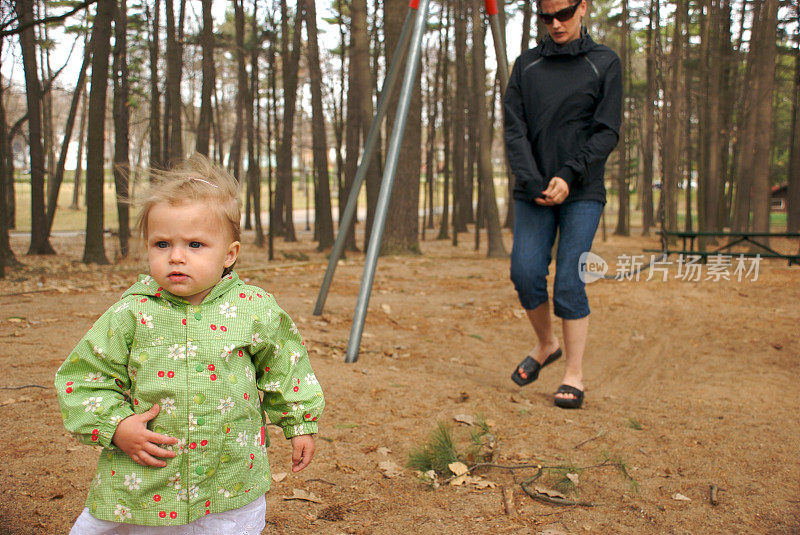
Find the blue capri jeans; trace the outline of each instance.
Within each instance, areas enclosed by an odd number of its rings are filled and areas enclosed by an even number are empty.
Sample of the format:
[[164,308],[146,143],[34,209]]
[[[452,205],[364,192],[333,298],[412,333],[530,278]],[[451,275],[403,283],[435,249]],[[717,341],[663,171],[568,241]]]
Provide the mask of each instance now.
[[513,244],[511,259],[511,277],[522,305],[527,310],[531,310],[548,301],[547,280],[552,250],[557,230],[559,235],[553,296],[554,315],[564,319],[578,319],[588,316],[590,312],[584,284],[579,278],[579,258],[582,253],[590,251],[604,205],[600,201],[589,200],[579,201],[553,206],[544,206],[516,199]]

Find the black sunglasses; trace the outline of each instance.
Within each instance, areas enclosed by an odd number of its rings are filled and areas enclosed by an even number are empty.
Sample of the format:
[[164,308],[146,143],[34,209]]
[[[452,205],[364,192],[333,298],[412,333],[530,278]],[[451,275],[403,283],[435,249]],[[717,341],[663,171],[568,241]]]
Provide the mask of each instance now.
[[551,25],[554,21],[556,19],[561,22],[565,22],[573,18],[577,9],[582,4],[582,0],[577,3],[569,7],[560,10],[554,13],[548,13],[538,12],[537,14],[541,21],[546,25]]

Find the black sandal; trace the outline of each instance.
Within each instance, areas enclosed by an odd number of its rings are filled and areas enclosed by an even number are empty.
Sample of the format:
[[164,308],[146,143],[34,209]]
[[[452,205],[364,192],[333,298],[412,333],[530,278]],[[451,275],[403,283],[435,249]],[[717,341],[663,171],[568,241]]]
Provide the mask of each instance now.
[[[527,356],[515,369],[511,377],[514,382],[520,386],[524,386],[536,380],[541,369],[560,358],[562,354],[561,347],[548,356],[544,362],[540,364],[540,363],[530,356]],[[523,378],[519,373],[520,368],[524,371],[528,378]]]
[[561,384],[555,394],[563,393],[561,394],[570,394],[575,396],[575,398],[566,398],[554,397],[554,404],[558,407],[568,409],[577,409],[581,407],[584,399],[584,392],[578,388],[565,384]]

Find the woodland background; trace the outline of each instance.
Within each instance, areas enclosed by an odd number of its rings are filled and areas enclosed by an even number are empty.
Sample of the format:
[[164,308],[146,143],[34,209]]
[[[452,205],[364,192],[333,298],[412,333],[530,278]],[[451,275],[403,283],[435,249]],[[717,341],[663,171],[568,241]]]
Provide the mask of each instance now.
[[[333,245],[337,209],[346,201],[383,81],[408,10],[406,2],[374,0],[235,0],[1,1],[2,68],[0,114],[0,267],[19,262],[9,245],[9,231],[30,231],[28,254],[54,254],[50,234],[55,230],[85,230],[84,262],[102,264],[129,254],[131,219],[129,203],[150,167],[163,167],[195,151],[212,157],[245,183],[246,226],[273,259],[275,238],[296,241],[296,209],[304,209],[320,251]],[[614,234],[650,233],[659,228],[699,230],[800,230],[800,30],[797,4],[787,0],[593,0],[585,23],[594,39],[617,50],[625,66],[623,136],[608,165],[609,213]],[[456,241],[469,225],[486,230],[489,256],[506,255],[500,234],[513,220],[509,193],[514,184],[503,159],[501,94],[483,1],[433,1],[383,244],[383,253],[418,253],[424,236]],[[530,48],[545,31],[537,21],[534,1],[500,1],[500,21],[515,50]],[[355,251],[367,243],[381,179],[382,159],[377,158],[368,172],[362,202],[364,243],[351,230],[347,249]],[[381,138],[384,154],[398,98],[394,97]],[[64,68],[64,51],[81,60],[79,67]]]

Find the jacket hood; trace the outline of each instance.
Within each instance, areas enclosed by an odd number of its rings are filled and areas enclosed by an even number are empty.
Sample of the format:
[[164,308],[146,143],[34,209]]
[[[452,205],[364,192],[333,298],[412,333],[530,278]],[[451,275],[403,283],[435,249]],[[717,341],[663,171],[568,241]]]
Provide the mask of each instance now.
[[546,57],[557,56],[576,56],[584,54],[589,51],[598,46],[591,38],[586,27],[582,27],[580,37],[564,45],[557,45],[548,34],[540,41],[539,46],[541,55]]
[[[178,304],[187,304],[186,300],[181,297],[176,296],[161,288],[151,275],[140,274],[137,282],[124,292],[123,298],[133,295],[139,295],[153,297],[163,298]],[[210,302],[226,292],[240,280],[236,272],[232,271],[231,273],[225,276],[216,284],[208,295],[204,298],[203,303]]]

